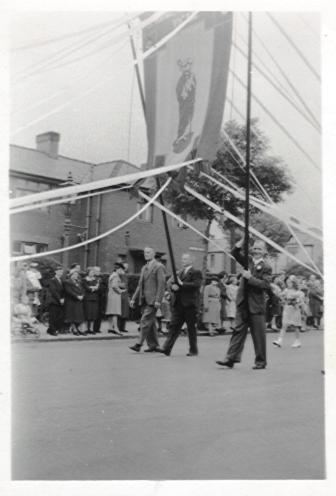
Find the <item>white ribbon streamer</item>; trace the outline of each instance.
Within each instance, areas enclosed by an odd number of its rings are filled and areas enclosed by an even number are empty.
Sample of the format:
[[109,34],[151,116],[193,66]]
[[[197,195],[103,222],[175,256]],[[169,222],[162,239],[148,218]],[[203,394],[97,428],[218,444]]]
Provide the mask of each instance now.
[[[305,254],[317,271],[318,271],[319,275],[323,277],[322,274],[309,253],[308,252],[300,239],[290,225],[285,221],[284,221],[288,229],[292,235],[296,240],[298,244]],[[264,194],[272,206],[274,204],[270,196],[254,173],[255,172],[251,171],[251,175],[254,180]],[[246,162],[242,155],[225,130],[224,129],[224,133],[228,140],[230,144],[234,149],[243,163],[246,168]]]
[[[277,250],[283,253],[297,263],[303,266],[312,272],[320,276],[320,273],[308,265],[303,262],[286,250],[276,243],[265,236],[254,228],[250,226],[249,229],[250,232]],[[214,210],[224,215],[242,227],[244,227],[244,222],[239,219],[226,210],[222,209],[218,206],[191,188],[185,185],[185,190],[193,196],[209,206]]]
[[[311,232],[309,228],[302,226],[289,218],[286,214],[270,205],[254,197],[250,196],[250,203],[256,207],[264,212],[277,218],[282,221],[315,238],[322,242],[322,238],[318,234]],[[237,197],[244,200],[244,195],[237,188],[236,190],[231,187],[224,184],[207,174],[201,172],[201,175],[208,178],[211,181],[230,192]],[[223,179],[226,179],[219,173],[215,169],[211,170],[217,175]]]
[[[197,16],[199,12],[194,12],[184,21],[176,28],[156,44],[146,51],[141,54],[140,54],[138,58],[143,60],[160,48],[165,44],[180,31],[189,23],[190,23],[193,18]],[[134,60],[134,65],[138,64],[138,60]]]
[[127,189],[130,189],[130,186],[125,186],[118,188],[113,188],[93,193],[90,193],[82,195],[76,195],[72,197],[65,199],[63,198],[51,201],[44,202],[17,208],[10,211],[10,214],[15,214],[27,211],[34,209],[44,208],[45,207],[49,207],[52,205],[63,203],[67,203],[71,201],[77,201],[85,198],[92,197],[109,193],[116,192]]
[[123,183],[127,183],[130,184],[139,180],[177,170],[181,168],[197,162],[202,161],[202,158],[195,159],[177,164],[163,166],[137,172],[116,177],[104,179],[73,186],[68,186],[61,188],[16,198],[10,200],[10,208],[13,208],[33,203],[39,201],[43,201],[48,199],[64,197],[66,199],[77,194],[82,192],[93,191],[102,188],[104,188]]
[[[214,240],[208,237],[203,233],[183,219],[174,213],[166,207],[162,205],[158,202],[157,201],[153,201],[153,205],[154,205],[171,216],[171,217],[184,224],[184,225],[192,230],[201,237],[210,242],[215,246],[225,253],[227,255],[234,260],[236,260],[235,259],[230,252],[228,252]],[[139,193],[141,197],[142,197],[147,200],[151,199],[144,193],[140,191]]]
[[32,258],[36,258],[40,257],[49,256],[58,253],[79,248],[97,241],[98,240],[108,236],[122,228],[133,221],[133,220],[144,212],[162,193],[171,181],[170,177],[164,184],[147,203],[138,211],[126,220],[121,223],[108,231],[88,240],[81,242],[71,246],[45,252],[35,254],[31,255],[27,255],[12,257],[10,259],[11,262],[16,262],[26,260]]

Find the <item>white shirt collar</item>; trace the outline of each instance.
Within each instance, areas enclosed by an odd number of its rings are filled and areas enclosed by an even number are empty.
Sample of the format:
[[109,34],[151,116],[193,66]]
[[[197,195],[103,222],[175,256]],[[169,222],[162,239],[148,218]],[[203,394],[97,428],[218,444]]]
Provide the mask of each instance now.
[[260,263],[264,261],[263,258],[259,258],[257,259],[253,259],[253,261],[254,265],[258,265]]
[[186,274],[192,267],[192,265],[190,265],[184,268],[183,269],[184,274]]

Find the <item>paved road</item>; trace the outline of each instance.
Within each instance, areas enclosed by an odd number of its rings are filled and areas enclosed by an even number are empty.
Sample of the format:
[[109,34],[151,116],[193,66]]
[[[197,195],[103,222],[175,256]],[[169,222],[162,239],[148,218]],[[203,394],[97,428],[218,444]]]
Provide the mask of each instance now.
[[43,343],[18,343],[13,345],[13,478],[30,480],[201,479],[324,479],[324,437],[322,332],[312,331],[303,335],[303,348],[290,349],[293,336],[288,336],[287,348],[277,349],[270,344],[275,335],[269,334],[269,368],[259,371],[251,370],[253,356],[250,338],[247,344],[242,363],[231,371],[216,366],[214,360],[223,357],[229,336],[202,337],[200,341],[201,356],[189,358],[185,357],[187,341],[181,337],[171,358],[155,354],[137,354],[128,350],[129,340]]

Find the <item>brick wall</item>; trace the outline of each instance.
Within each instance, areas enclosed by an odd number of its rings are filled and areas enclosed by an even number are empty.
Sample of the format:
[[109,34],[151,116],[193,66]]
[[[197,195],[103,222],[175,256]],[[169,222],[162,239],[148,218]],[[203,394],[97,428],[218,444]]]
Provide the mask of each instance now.
[[[104,272],[111,272],[113,264],[119,255],[124,253],[130,266],[129,270],[132,274],[135,270],[132,250],[142,250],[146,246],[151,246],[157,251],[165,254],[167,262],[167,272],[171,273],[171,269],[167,244],[163,224],[161,211],[154,207],[152,222],[136,220],[97,243],[93,243],[79,249],[69,251],[69,266],[73,261],[78,261],[82,267],[99,264]],[[48,251],[62,247],[62,236],[64,232],[65,206],[61,204],[42,210],[36,210],[16,215],[11,217],[11,240],[44,243],[48,244]],[[102,205],[99,227],[97,223],[98,196],[91,198],[88,238],[95,237],[98,227],[100,234],[121,223],[136,212],[138,200],[134,198],[126,191],[122,191],[101,195]],[[176,263],[179,268],[182,253],[191,250],[195,257],[195,266],[202,268],[203,240],[191,230],[178,228],[169,215],[168,220]],[[71,206],[71,223],[80,226],[86,226],[87,205],[88,199],[84,199]],[[71,228],[70,245],[79,242],[77,235],[84,230],[79,228]],[[27,186],[24,181],[18,178],[12,178],[11,188]],[[190,220],[191,224],[200,230],[204,232],[204,222]],[[36,192],[51,188],[48,184],[36,183]],[[62,262],[63,258],[61,254],[53,257]],[[129,232],[128,241],[124,235]]]
[[[166,253],[168,273],[171,270],[161,211],[154,207],[153,212],[153,222],[135,220],[117,232],[101,240],[99,244],[99,258],[98,262],[104,272],[110,272],[113,264],[116,260],[119,254],[125,254],[130,265],[130,272],[135,271],[130,250],[142,250],[146,246],[151,246],[157,251]],[[104,232],[121,223],[137,211],[137,198],[131,198],[128,192],[115,192],[102,195],[102,210],[100,232]],[[181,254],[193,247],[201,250],[203,246],[202,240],[189,229],[185,230],[172,226],[172,220],[168,215],[168,220],[176,262],[179,267]],[[92,214],[90,228],[90,237],[92,237],[96,227],[96,216],[98,200],[96,196],[92,202]],[[194,251],[195,257],[195,264],[201,268],[202,252]],[[94,264],[96,260],[96,248],[92,247],[88,263]],[[192,224],[200,230],[204,229],[203,223],[192,221]],[[128,246],[126,242],[125,233],[129,231]]]

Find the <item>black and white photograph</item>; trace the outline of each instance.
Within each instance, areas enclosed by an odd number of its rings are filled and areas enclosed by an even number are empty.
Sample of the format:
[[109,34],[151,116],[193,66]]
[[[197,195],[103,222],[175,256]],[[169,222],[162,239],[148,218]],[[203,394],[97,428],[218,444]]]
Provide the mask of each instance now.
[[[8,301],[8,325],[3,328],[10,391],[3,389],[1,400],[9,400],[9,480],[13,483],[78,481],[84,489],[87,481],[126,483],[199,481],[209,493],[212,481],[240,481],[248,495],[258,482],[303,483],[303,494],[326,494],[332,472],[328,433],[328,378],[335,340],[329,320],[325,276],[332,290],[332,279],[326,257],[334,245],[325,241],[326,198],[334,189],[334,182],[323,185],[330,154],[324,148],[335,140],[325,138],[324,116],[328,109],[324,87],[324,49],[336,48],[335,17],[329,21],[321,9],[284,2],[284,7],[233,7],[233,2],[209,4],[150,6],[128,3],[113,10],[86,5],[86,10],[48,4],[48,9],[11,9],[7,16],[8,121],[7,170],[4,166],[8,248],[8,282],[2,290]],[[54,495],[74,494],[71,490],[54,486]],[[149,494],[161,494],[159,484]],[[178,490],[163,486],[168,495]]]

